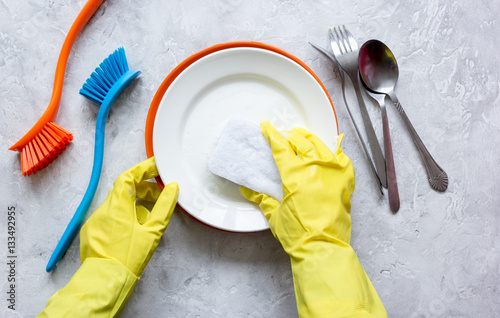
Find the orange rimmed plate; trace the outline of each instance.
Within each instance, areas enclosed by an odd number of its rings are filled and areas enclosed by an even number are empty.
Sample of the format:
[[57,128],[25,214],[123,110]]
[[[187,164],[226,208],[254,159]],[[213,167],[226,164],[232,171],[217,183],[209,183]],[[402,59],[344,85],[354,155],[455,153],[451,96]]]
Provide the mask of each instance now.
[[161,85],[154,98],[149,111],[146,126],[146,149],[148,157],[155,156],[161,180],[166,182],[177,181],[180,187],[178,204],[188,215],[205,224],[218,229],[234,232],[250,232],[268,229],[267,221],[256,205],[245,200],[239,192],[239,187],[210,173],[207,166],[208,159],[227,120],[232,117],[242,117],[257,124],[266,118],[279,129],[289,129],[300,126],[311,130],[333,148],[338,134],[337,120],[333,106],[327,92],[319,80],[307,66],[295,57],[277,48],[259,42],[231,42],[213,46],[195,54],[184,61],[170,73]]

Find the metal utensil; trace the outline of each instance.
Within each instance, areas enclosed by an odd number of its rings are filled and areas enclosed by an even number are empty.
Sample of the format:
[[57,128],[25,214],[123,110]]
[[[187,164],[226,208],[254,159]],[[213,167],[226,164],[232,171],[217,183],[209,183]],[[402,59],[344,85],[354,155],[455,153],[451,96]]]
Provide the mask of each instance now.
[[374,164],[370,156],[367,148],[361,134],[355,121],[352,115],[346,98],[345,91],[345,75],[344,71],[340,67],[336,59],[331,53],[320,47],[310,42],[309,44],[329,58],[337,68],[339,72],[341,77],[341,81],[343,97],[345,105],[356,132],[361,143],[367,159],[369,163],[374,176],[375,176],[380,193],[383,195],[382,186],[379,176],[376,171]]
[[378,174],[383,186],[387,188],[386,166],[384,157],[373,127],[363,99],[359,85],[358,72],[359,74],[358,63],[358,46],[356,41],[352,35],[344,25],[343,28],[343,32],[340,27],[334,29],[334,33],[330,28],[330,43],[335,57],[341,69],[343,69],[350,79],[354,87],[368,139],[369,144]]
[[448,184],[448,177],[444,170],[438,165],[430,154],[415,130],[402,107],[394,91],[398,78],[398,67],[396,59],[388,47],[383,43],[377,40],[369,40],[361,47],[359,57],[359,63],[360,73],[362,80],[371,91],[386,94],[391,99],[402,118],[417,148],[424,163],[429,181],[432,188],[438,191],[446,191]]
[[396,212],[399,210],[400,204],[397,181],[394,161],[392,149],[392,144],[390,136],[389,124],[387,114],[385,103],[386,95],[372,92],[368,89],[363,81],[362,82],[365,88],[367,94],[377,101],[381,109],[383,127],[384,147],[386,163],[388,183],[389,200],[389,204],[392,212]]

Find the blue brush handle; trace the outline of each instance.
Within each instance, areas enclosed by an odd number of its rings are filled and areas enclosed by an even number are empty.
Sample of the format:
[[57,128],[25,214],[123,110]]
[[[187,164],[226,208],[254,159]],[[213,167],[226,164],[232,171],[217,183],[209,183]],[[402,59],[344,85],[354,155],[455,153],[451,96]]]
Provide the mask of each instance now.
[[62,257],[74,238],[85,218],[86,214],[96,192],[99,181],[102,168],[104,148],[105,124],[110,110],[116,100],[121,93],[141,72],[127,71],[112,87],[101,105],[99,110],[96,123],[95,144],[94,159],[91,177],[88,187],[82,200],[70,222],[65,230],[52,255],[47,265],[46,270],[48,272],[52,271],[57,263]]

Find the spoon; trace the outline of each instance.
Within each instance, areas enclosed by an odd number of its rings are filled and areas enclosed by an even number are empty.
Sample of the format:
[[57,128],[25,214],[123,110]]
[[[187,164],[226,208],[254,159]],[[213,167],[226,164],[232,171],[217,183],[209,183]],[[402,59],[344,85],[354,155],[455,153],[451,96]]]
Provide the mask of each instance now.
[[385,103],[386,94],[375,93],[369,90],[366,86],[362,79],[362,83],[366,90],[365,90],[367,94],[377,101],[380,106],[381,110],[383,125],[384,150],[385,154],[389,197],[389,202],[390,208],[393,213],[399,211],[400,203],[397,182],[394,161],[392,149],[392,145],[390,135],[389,125]]
[[361,48],[359,52],[359,65],[360,75],[369,90],[377,93],[386,94],[391,99],[402,118],[420,154],[425,166],[429,182],[432,188],[441,192],[446,190],[448,186],[448,177],[444,170],[437,164],[428,151],[408,118],[397,97],[394,91],[398,78],[398,66],[395,57],[388,47],[383,43],[377,40],[368,40]]

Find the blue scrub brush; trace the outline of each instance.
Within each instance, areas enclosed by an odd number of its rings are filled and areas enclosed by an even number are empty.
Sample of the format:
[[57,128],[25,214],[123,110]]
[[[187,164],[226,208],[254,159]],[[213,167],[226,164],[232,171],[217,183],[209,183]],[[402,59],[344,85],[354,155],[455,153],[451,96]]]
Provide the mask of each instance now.
[[52,271],[65,252],[82,224],[88,209],[92,201],[98,185],[102,168],[104,144],[105,128],[106,120],[110,110],[116,100],[121,93],[140,73],[140,71],[129,71],[124,49],[120,47],[101,63],[86,81],[79,93],[85,97],[95,102],[100,105],[96,125],[94,159],[91,177],[88,187],[82,200],[53,253],[46,268],[47,273]]

